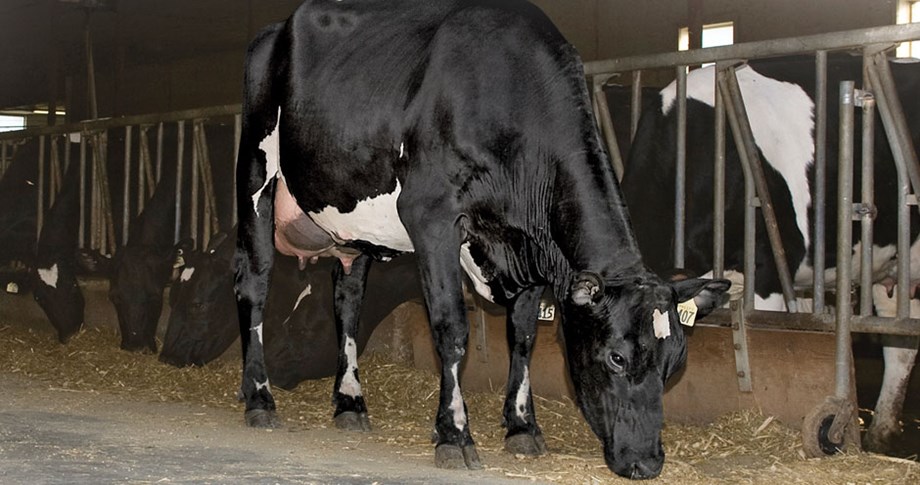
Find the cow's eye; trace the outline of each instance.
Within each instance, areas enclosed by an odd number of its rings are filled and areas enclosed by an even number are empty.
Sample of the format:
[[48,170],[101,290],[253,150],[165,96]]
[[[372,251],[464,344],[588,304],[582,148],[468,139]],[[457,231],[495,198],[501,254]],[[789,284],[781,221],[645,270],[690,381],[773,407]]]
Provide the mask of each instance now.
[[609,352],[607,359],[607,364],[613,372],[618,374],[622,372],[625,368],[626,364],[626,360],[623,356],[618,353],[614,352]]

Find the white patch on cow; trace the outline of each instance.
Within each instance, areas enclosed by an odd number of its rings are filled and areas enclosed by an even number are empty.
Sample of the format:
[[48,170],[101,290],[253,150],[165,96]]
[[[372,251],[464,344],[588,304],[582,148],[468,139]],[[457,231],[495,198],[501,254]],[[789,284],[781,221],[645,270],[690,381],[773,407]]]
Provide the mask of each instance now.
[[773,311],[786,311],[786,304],[783,295],[779,293],[774,293],[765,298],[763,298],[755,294],[754,308],[758,310]]
[[461,431],[465,428],[466,422],[466,418],[463,401],[460,389],[458,375],[458,363],[454,363],[451,369],[454,387],[452,391],[452,399],[449,408],[453,413],[455,426]]
[[269,135],[260,142],[259,149],[265,153],[266,161],[266,170],[265,181],[262,186],[252,194],[253,207],[257,217],[259,216],[258,207],[258,202],[261,197],[262,193],[271,181],[280,174],[280,148],[279,139],[280,117],[281,111],[279,107],[278,115],[274,129]]
[[527,409],[527,402],[530,390],[529,367],[525,365],[524,368],[523,379],[517,391],[515,403],[516,411],[517,416],[522,420],[526,420],[528,416]]
[[494,301],[492,295],[491,289],[488,285],[488,281],[483,274],[481,269],[475,263],[470,252],[470,243],[467,242],[461,245],[460,252],[460,264],[472,281],[475,289],[480,295],[490,301]]
[[[883,347],[884,371],[881,387],[872,423],[868,431],[870,439],[884,439],[893,435],[900,431],[899,417],[904,403],[905,389],[909,382],[911,372],[914,366],[918,350],[914,347],[907,346],[901,347],[887,345]],[[889,297],[885,286],[877,284],[872,288],[874,306],[879,317],[897,317],[897,297]],[[920,318],[920,304],[917,300],[911,299],[909,313],[910,318]]]
[[355,340],[351,337],[346,337],[344,352],[346,357],[347,367],[340,384],[339,389],[340,393],[354,398],[362,395],[361,388],[356,376],[356,372],[358,368],[357,363],[357,350]]
[[255,390],[258,391],[263,390],[261,389],[266,389],[270,392],[271,391],[268,379],[261,383],[257,381],[254,379],[253,381],[255,386]]
[[251,329],[256,333],[260,346],[263,342],[263,323],[265,322],[259,322],[261,323]]
[[43,283],[53,288],[57,288],[57,286],[59,275],[58,266],[55,262],[50,268],[45,269],[41,268],[37,269],[38,276]]
[[185,267],[180,274],[180,279],[179,277],[180,282],[185,282],[189,281],[192,277],[195,271],[195,267]]
[[655,337],[661,339],[667,338],[670,334],[670,322],[668,313],[662,313],[656,308],[653,312],[653,326]]
[[[786,181],[791,195],[797,226],[803,236],[806,248],[810,246],[810,232],[808,228],[807,208],[812,203],[806,171],[814,162],[814,144],[812,136],[814,126],[814,103],[806,92],[796,84],[783,82],[764,76],[746,66],[736,71],[755,141],[763,154],[764,161],[774,168]],[[687,97],[714,107],[714,66],[691,71],[687,77]],[[676,98],[676,81],[672,83],[661,91],[662,111],[665,115],[673,108]]]
[[400,144],[400,149],[399,158],[401,159],[404,157],[405,153],[405,146],[404,142]]
[[396,203],[401,191],[401,184],[397,180],[396,187],[393,192],[366,199],[358,202],[354,210],[344,214],[334,207],[327,207],[319,212],[312,212],[308,214],[314,222],[339,242],[362,240],[380,246],[404,252],[411,252],[414,248],[406,230],[398,215]]

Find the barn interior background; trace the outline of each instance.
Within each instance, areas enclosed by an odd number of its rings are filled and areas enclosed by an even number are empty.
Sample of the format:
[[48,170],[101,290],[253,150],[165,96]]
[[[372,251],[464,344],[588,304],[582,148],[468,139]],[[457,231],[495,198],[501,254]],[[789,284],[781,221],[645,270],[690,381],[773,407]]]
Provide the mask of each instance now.
[[[247,44],[261,27],[286,18],[301,0],[2,0],[0,8],[0,130],[20,122],[25,128],[74,123],[82,120],[231,106],[240,103],[243,61]],[[700,47],[703,28],[732,24],[733,44],[889,25],[901,22],[913,3],[902,0],[819,0],[808,2],[789,0],[535,0],[587,61],[675,51],[681,41],[682,29],[686,29],[688,47]],[[503,318],[482,302],[472,302],[473,316],[472,355],[484,365],[467,367],[468,377],[488,388],[505,373]],[[555,396],[566,394],[564,365],[549,324],[538,342],[547,363],[543,384],[535,384],[536,391]],[[226,143],[209,154],[217,174],[215,209],[222,219],[210,232],[232,226],[226,176],[219,175],[232,163],[233,143]],[[383,336],[387,342],[403,338],[414,350],[413,362],[422,367],[432,367],[434,355],[426,344],[429,338],[414,320],[409,327],[410,336]],[[708,347],[709,354],[725,365],[699,368],[702,374],[728,373],[726,378],[709,384],[715,394],[735,377],[730,350]],[[763,368],[762,380],[773,390],[787,378],[782,369],[769,371],[772,355],[753,344],[753,365]],[[906,404],[907,426],[920,427],[920,380],[915,374]],[[87,296],[87,320],[113,318],[104,296]],[[813,354],[815,365],[831,365],[833,349],[826,340],[820,350],[808,349],[812,341],[802,342],[796,355]],[[739,399],[731,404],[689,402],[689,406],[707,406],[707,420],[740,404],[756,408],[764,402]],[[196,113],[187,119],[204,119],[233,131],[232,109]],[[0,313],[0,328],[10,325],[10,315],[19,315],[29,303],[15,302],[6,295]],[[647,86],[662,86],[673,80],[673,71],[665,71],[643,78]],[[876,351],[857,364],[857,372],[879,373]],[[916,459],[920,447],[915,440],[900,455]],[[118,240],[124,228],[116,219],[113,228]],[[122,198],[114,192],[114,210],[118,214]],[[187,234],[192,223],[184,220],[181,230]],[[117,180],[125,174],[116,168],[111,178]],[[908,469],[904,476],[916,477],[916,469]],[[184,204],[191,204],[191,195],[185,194]],[[682,456],[689,463],[692,449]]]

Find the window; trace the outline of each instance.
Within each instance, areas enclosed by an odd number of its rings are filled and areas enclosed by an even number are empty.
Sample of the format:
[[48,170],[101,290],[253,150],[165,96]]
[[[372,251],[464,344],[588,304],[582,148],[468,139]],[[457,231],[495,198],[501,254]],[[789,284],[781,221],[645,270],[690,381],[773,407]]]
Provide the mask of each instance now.
[[[702,48],[721,46],[733,44],[733,22],[723,22],[703,25],[702,32]],[[680,51],[689,50],[689,27],[684,27],[679,29],[678,50]],[[711,63],[706,63],[703,67],[713,64]]]
[[[703,25],[702,36],[702,48],[728,45],[733,44],[733,22],[718,23]],[[679,30],[678,50],[689,50],[689,31],[688,27],[684,27]]]
[[19,130],[25,129],[25,118],[21,116],[0,115],[0,132]]
[[[920,22],[920,1],[912,0],[914,1],[899,0],[897,16],[897,23],[902,24]],[[920,58],[920,41],[913,41],[909,42],[904,42],[899,45],[896,52],[896,57],[909,57]]]

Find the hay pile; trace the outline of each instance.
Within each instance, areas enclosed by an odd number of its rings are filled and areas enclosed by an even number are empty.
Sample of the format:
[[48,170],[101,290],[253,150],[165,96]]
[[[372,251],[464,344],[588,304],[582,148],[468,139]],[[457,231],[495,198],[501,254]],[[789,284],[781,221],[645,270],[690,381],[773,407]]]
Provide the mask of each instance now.
[[[843,484],[920,483],[920,463],[870,454],[855,454],[812,460],[802,458],[799,434],[771,418],[753,412],[733,413],[706,427],[666,424],[663,435],[668,459],[658,484],[764,483]],[[22,375],[51,387],[106,393],[127,393],[134,399],[189,402],[218,408],[233,409],[242,414],[243,407],[236,399],[241,366],[234,360],[217,362],[206,367],[178,369],[158,362],[156,356],[133,354],[118,350],[118,339],[113,330],[90,329],[79,334],[67,346],[58,345],[50,333],[29,330],[0,321],[0,368],[2,372]],[[466,393],[473,433],[485,466],[506,476],[546,482],[581,484],[624,482],[611,474],[603,463],[600,445],[570,400],[550,400],[535,396],[536,412],[545,434],[550,455],[535,460],[502,452],[503,431],[500,427],[503,395],[499,390],[487,393]],[[361,358],[361,372],[374,430],[367,438],[403,448],[404,455],[432,456],[432,421],[438,398],[438,378],[430,373],[392,363],[377,355]],[[281,417],[289,428],[331,427],[330,395],[332,378],[305,382],[292,392],[274,391]]]

